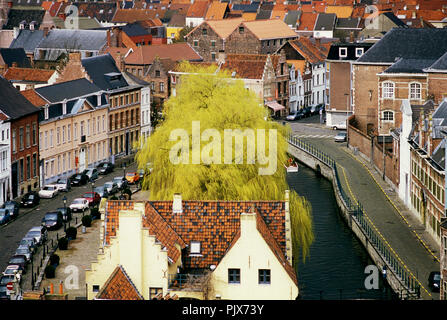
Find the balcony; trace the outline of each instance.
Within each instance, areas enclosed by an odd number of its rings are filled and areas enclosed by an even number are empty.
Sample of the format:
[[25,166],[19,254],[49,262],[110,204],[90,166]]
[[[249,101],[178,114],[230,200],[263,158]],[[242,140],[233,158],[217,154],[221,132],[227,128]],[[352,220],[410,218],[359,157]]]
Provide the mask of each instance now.
[[203,292],[206,288],[208,284],[210,277],[210,273],[196,274],[179,274],[181,273],[173,274],[168,274],[168,289],[176,291],[198,291]]

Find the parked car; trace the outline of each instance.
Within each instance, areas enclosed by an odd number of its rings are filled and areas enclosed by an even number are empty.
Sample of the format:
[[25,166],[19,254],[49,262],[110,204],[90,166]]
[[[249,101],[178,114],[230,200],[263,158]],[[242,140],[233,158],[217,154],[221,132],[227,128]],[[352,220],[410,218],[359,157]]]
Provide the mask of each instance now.
[[29,245],[21,245],[16,249],[15,254],[16,255],[24,255],[28,261],[30,261],[32,257],[32,253],[33,254],[31,250],[28,246]]
[[21,202],[21,206],[26,207],[33,207],[39,204],[40,202],[40,197],[38,193],[34,191],[32,191],[27,193],[22,197]]
[[9,296],[8,291],[6,285],[0,285],[0,300],[10,300],[10,294]]
[[13,255],[10,259],[8,263],[10,265],[17,265],[21,268],[23,273],[26,273],[26,266],[28,261],[24,255]]
[[13,276],[15,275],[19,283],[21,282],[21,279],[22,271],[18,265],[8,265],[3,273],[3,276]]
[[26,237],[29,237],[30,236],[35,238],[37,242],[38,245],[45,243],[48,237],[48,233],[46,227],[42,226],[37,226],[31,228],[26,235]]
[[335,130],[342,129],[346,130],[346,121],[345,121],[335,124],[332,125],[332,129]]
[[36,239],[33,237],[24,237],[19,244],[19,246],[28,246],[31,250],[34,253],[36,250],[38,245]]
[[440,273],[439,271],[432,271],[429,275],[428,281],[429,285],[429,289],[430,287],[433,292],[438,292],[440,289],[440,282],[441,278]]
[[104,188],[106,188],[109,194],[114,194],[119,191],[117,184],[112,181],[109,181],[104,184]]
[[103,175],[106,174],[113,172],[114,166],[112,163],[109,162],[105,162],[100,164],[97,166],[98,173]]
[[88,202],[89,206],[94,206],[100,203],[101,199],[101,197],[98,193],[94,192],[85,192],[83,196]]
[[104,186],[94,187],[94,192],[98,193],[101,198],[106,198],[110,195],[109,194],[107,190]]
[[77,198],[73,200],[72,204],[70,204],[70,208],[73,212],[77,212],[82,211],[82,212],[86,211],[89,207],[89,203],[87,199],[83,198]]
[[68,192],[71,188],[71,183],[70,178],[59,178],[55,184],[57,187],[59,191]]
[[334,141],[337,142],[346,142],[347,138],[347,133],[343,131],[344,132],[338,132],[338,134],[334,137]]
[[65,207],[67,208],[60,207],[62,208],[57,208],[57,212],[58,211],[62,213],[63,220],[67,222],[71,220],[72,219],[72,215],[70,207]]
[[10,221],[11,219],[11,217],[8,210],[6,209],[0,209],[0,225],[4,224]]
[[303,117],[309,117],[311,114],[311,107],[306,107],[302,109],[303,111]]
[[122,176],[118,177],[115,177],[113,180],[114,183],[116,183],[118,188],[120,189],[124,189],[128,186],[128,182],[126,178]]
[[71,181],[72,186],[77,186],[84,185],[89,181],[89,177],[85,174],[79,173],[81,174],[76,174]]
[[298,120],[302,118],[303,114],[301,110],[299,110],[294,113],[290,114],[286,117],[286,120],[291,121],[293,121]]
[[19,213],[19,204],[15,201],[8,201],[4,203],[3,208],[7,209],[10,213],[12,219],[14,219],[18,217]]
[[0,285],[6,285],[11,282],[19,282],[19,278],[15,276],[17,275],[11,274],[13,275],[5,275],[1,276],[0,281]]
[[98,179],[98,170],[96,168],[92,168],[90,169],[86,169],[88,170],[84,173],[88,176],[88,180],[90,181],[93,181],[97,179]]
[[53,211],[55,212],[47,212],[42,220],[42,226],[44,226],[49,230],[56,230],[60,228],[63,225],[64,221],[62,215],[62,213],[58,211]]
[[52,198],[58,194],[58,189],[56,185],[45,185],[39,192],[39,193],[40,198]]
[[129,172],[127,173],[126,174],[126,178],[129,184],[134,184],[138,182],[140,178],[139,174],[136,172]]

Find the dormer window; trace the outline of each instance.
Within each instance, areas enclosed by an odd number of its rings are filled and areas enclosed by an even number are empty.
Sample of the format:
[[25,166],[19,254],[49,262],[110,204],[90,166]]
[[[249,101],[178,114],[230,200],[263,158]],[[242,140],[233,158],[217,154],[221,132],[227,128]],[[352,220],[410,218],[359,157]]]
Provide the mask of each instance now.
[[194,40],[193,42],[193,46],[196,47],[198,47],[198,40]]
[[62,107],[62,112],[64,116],[67,112],[67,106],[65,101],[64,100]]
[[343,47],[344,48],[339,48],[339,56],[340,58],[344,58],[347,57],[347,48]]
[[190,254],[201,254],[201,243],[198,241],[191,241],[190,248]]
[[364,48],[356,48],[355,53],[355,55],[357,58],[362,56],[364,52]]

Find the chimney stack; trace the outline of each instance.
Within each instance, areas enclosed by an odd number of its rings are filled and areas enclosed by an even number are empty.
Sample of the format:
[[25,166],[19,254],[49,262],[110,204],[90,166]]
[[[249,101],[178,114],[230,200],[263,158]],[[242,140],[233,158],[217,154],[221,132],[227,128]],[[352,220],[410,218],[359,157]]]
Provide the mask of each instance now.
[[350,38],[350,43],[353,43],[354,41],[354,32],[352,31],[350,31],[350,36],[349,40]]
[[181,213],[183,212],[182,207],[182,198],[181,194],[177,193],[175,195],[174,193],[173,204],[173,213]]

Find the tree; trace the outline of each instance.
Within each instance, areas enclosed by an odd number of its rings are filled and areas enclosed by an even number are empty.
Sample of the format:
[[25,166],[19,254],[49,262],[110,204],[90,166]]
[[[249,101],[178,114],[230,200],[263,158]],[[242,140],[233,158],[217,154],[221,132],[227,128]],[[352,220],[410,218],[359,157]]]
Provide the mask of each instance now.
[[[285,138],[289,133],[290,128],[269,120],[267,111],[255,93],[244,88],[243,81],[232,79],[229,73],[223,71],[216,74],[216,66],[202,67],[184,62],[179,66],[186,74],[182,76],[177,86],[177,95],[169,98],[164,105],[164,120],[147,140],[136,156],[139,168],[146,168],[147,163],[152,163],[153,171],[143,183],[143,190],[151,186],[150,200],[169,200],[173,198],[174,193],[181,193],[183,199],[206,200],[284,200],[285,190],[289,189],[283,164],[287,162],[287,142]],[[312,223],[309,203],[293,191],[289,193],[294,257],[306,257],[313,238]],[[236,152],[234,142],[230,153],[225,151],[225,140],[221,143],[220,148],[208,148],[213,143],[225,136],[224,129],[251,129],[256,132],[256,143],[247,144],[248,138],[244,138],[242,152]],[[256,155],[260,150],[261,135],[257,136],[262,128],[267,135],[265,154],[274,156],[269,158],[272,162],[276,159],[277,169],[272,174],[262,175],[259,170],[268,166],[259,163],[258,156],[254,164],[248,163],[249,145],[256,149]],[[199,150],[192,144],[193,121],[200,121],[200,132],[204,141],[204,135],[216,128],[217,133],[208,137],[207,142],[202,142]],[[179,148],[179,139],[173,139],[173,135],[180,129],[188,133],[187,148]],[[270,135],[274,130],[277,134],[276,144],[269,140]],[[201,156],[201,163],[191,164],[197,155]],[[229,153],[230,163],[225,164],[225,158]]]
[[185,26],[185,27],[181,29],[177,35],[172,41],[174,43],[185,42],[185,41],[184,37],[195,28],[190,26]]

